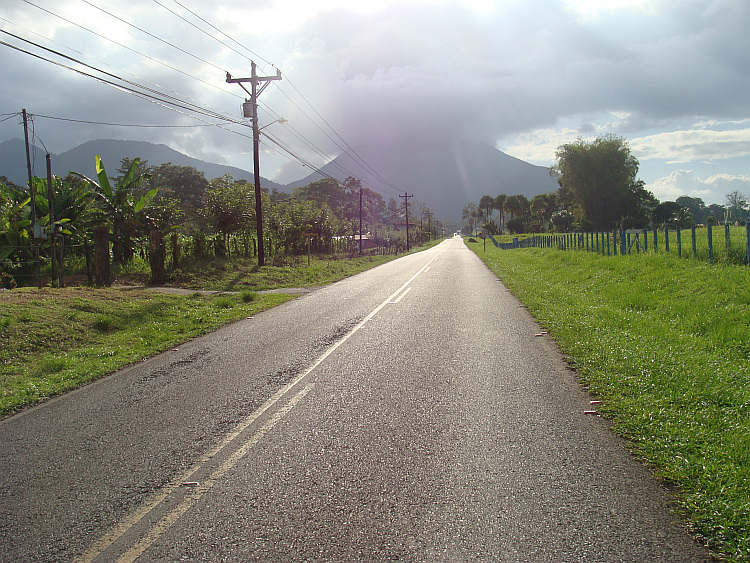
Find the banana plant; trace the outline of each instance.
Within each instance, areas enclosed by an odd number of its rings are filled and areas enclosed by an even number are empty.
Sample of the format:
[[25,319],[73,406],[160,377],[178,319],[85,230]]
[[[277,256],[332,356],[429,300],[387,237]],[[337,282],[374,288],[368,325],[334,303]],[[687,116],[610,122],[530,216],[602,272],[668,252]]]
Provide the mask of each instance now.
[[32,223],[30,217],[30,198],[21,192],[17,192],[4,184],[0,181],[0,263],[19,254],[22,249],[29,246],[29,234],[28,229]]
[[158,191],[157,187],[136,198],[137,193],[141,187],[150,178],[151,174],[136,174],[140,162],[139,158],[134,159],[123,177],[117,180],[115,184],[111,184],[100,155],[96,154],[96,171],[98,182],[78,173],[73,174],[83,179],[89,184],[110,225],[113,245],[113,257],[116,262],[129,261],[133,256],[133,239],[136,235],[140,222],[137,216],[154,198]]

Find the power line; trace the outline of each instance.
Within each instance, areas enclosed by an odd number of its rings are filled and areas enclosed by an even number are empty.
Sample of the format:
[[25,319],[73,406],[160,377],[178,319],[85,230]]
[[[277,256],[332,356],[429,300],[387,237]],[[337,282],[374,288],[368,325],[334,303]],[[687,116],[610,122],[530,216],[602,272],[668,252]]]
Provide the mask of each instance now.
[[[320,126],[285,92],[281,86],[277,85],[281,93],[312,123],[338,147],[341,152],[350,156],[354,162],[361,166],[378,179],[386,186],[396,193],[400,193],[399,189],[385,178],[368,163],[364,159],[332,126],[287,77],[291,87],[345,146],[343,146]],[[191,10],[177,0],[172,0],[177,4],[204,23],[250,53],[257,56],[272,66],[276,66],[255,53],[233,38],[228,34]],[[247,59],[248,57],[240,53],[225,42],[212,35],[174,11],[167,7],[158,0],[152,0],[157,4],[174,15],[231,50]],[[313,145],[308,140],[308,146]]]
[[114,123],[67,118],[36,114],[35,117],[39,118],[86,124],[121,127],[144,128],[186,128],[209,127],[217,127],[221,124],[213,124],[209,123],[185,125],[164,125],[142,124],[136,124]]
[[172,43],[161,38],[156,35],[151,33],[140,27],[135,25],[120,17],[115,15],[108,11],[100,7],[93,4],[87,0],[80,0],[90,6],[131,27],[187,55],[194,58],[199,61],[214,67],[219,70],[223,70],[222,68],[196,55],[177,46]]
[[[158,0],[152,0],[157,4],[177,17],[181,19],[196,29],[200,31],[212,39],[217,41],[237,54],[249,60],[252,60],[245,55],[218,38],[212,35],[206,31],[165,5]],[[229,36],[224,32],[176,0],[172,0],[195,17],[226,37],[239,45],[254,56],[262,60],[267,64],[271,64],[258,54],[243,46]]]
[[28,0],[22,0],[26,3],[53,16],[79,28],[100,38],[110,42],[155,63],[159,64],[204,84],[241,99],[237,94],[219,87],[215,84],[204,80],[179,69],[165,62],[140,52],[128,46],[118,42],[106,36],[96,32],[71,20],[59,15]]
[[[0,16],[0,20],[8,23],[24,31],[42,39],[51,44],[57,44],[71,52],[76,53],[82,56],[87,56],[84,53],[67,45],[61,44],[36,32],[4,18]],[[98,60],[99,63],[119,71],[141,81],[152,85],[157,88],[168,91],[176,95],[181,95],[180,93],[155,83],[149,79],[136,75],[129,71],[117,68],[104,61]],[[242,97],[231,92],[218,88],[220,91],[225,92],[242,99]],[[193,79],[192,75],[184,73],[183,74]],[[161,62],[155,59],[150,59],[158,63]],[[82,28],[86,31],[93,33],[92,31]],[[197,100],[187,97],[194,102]],[[137,51],[133,51],[137,54],[140,54]],[[120,45],[118,42],[114,44]],[[140,55],[146,57],[147,55]],[[100,36],[106,39],[106,37]],[[164,65],[166,63],[160,63]],[[179,71],[179,69],[173,69]]]
[[[79,60],[6,31],[0,30],[1,32],[48,52],[52,53],[90,69],[125,83],[125,85],[117,83],[52,60],[1,40],[1,44],[37,58],[99,81],[136,95],[154,100],[162,104],[167,104],[175,107],[232,123],[244,124],[243,122],[172,96],[159,92],[153,89],[133,82],[83,62]],[[136,87],[131,88],[127,84]],[[134,89],[138,88],[144,91]]]
[[[90,77],[183,114],[180,109],[193,113],[197,113],[226,122],[247,126],[247,124],[228,117],[219,112],[207,109],[199,105],[128,80],[53,50],[48,49],[32,42],[31,44],[54,53],[138,89],[130,88],[61,64],[3,42],[2,44]],[[359,155],[312,105],[293,83],[293,88],[322,121],[344,144],[346,148],[324,130],[284,91],[280,90],[305,116],[345,154],[349,155],[355,163],[367,169],[377,178],[396,192],[401,192],[383,177]],[[28,4],[139,55],[227,93],[234,94],[180,70],[172,66],[117,42],[37,5],[29,0],[23,0]],[[163,39],[113,14],[94,5],[87,0],[81,0],[85,3],[161,42],[211,66],[218,69],[218,66]],[[243,54],[159,2],[154,0],[160,6],[236,53],[246,58]],[[172,0],[197,18],[241,47],[251,53],[255,53],[209,22],[176,0]],[[320,169],[307,162],[301,157],[285,147],[280,141],[274,139],[275,143],[304,166],[310,167],[325,176]],[[296,138],[324,158],[329,158],[326,154],[295,129],[291,128],[295,133]],[[349,176],[359,176],[332,160],[334,166]],[[247,137],[247,136],[222,126],[227,131]],[[110,124],[113,125],[139,127],[131,124]],[[154,125],[145,127],[171,127]],[[216,124],[208,124],[204,126],[221,126]],[[272,64],[265,59],[258,56],[268,64]],[[95,124],[106,124],[101,122],[91,122]],[[14,35],[25,42],[29,41]]]

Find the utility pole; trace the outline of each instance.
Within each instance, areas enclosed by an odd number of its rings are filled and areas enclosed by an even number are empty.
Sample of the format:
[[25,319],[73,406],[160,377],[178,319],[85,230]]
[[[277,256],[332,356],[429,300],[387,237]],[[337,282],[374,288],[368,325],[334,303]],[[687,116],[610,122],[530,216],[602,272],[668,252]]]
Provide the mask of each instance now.
[[[237,83],[251,96],[243,105],[244,117],[251,117],[253,133],[254,173],[255,181],[256,215],[256,223],[258,243],[258,266],[264,266],[265,262],[264,255],[264,242],[262,212],[262,195],[260,182],[259,159],[259,143],[260,129],[258,121],[258,108],[257,99],[272,80],[281,80],[281,71],[277,69],[277,76],[258,76],[256,64],[251,60],[251,78],[232,78],[230,73],[226,72],[226,83]],[[243,85],[247,82],[252,83],[250,91]],[[251,107],[251,112],[246,111],[248,103]]]
[[53,189],[51,163],[51,156],[48,152],[46,155],[46,162],[48,197],[48,207],[49,219],[48,226],[51,236],[51,247],[50,251],[51,255],[51,273],[52,285],[54,286],[60,276],[58,276],[58,270],[56,246],[56,229],[53,206]]
[[362,234],[362,223],[363,193],[363,189],[360,184],[359,193],[359,254],[361,255],[363,251]]
[[408,200],[413,197],[413,194],[409,195],[406,191],[404,195],[399,195],[399,197],[404,199],[405,208],[406,222],[406,231],[407,253],[410,249],[409,238],[409,221],[408,204]]
[[42,287],[41,278],[41,272],[39,254],[39,247],[37,241],[36,197],[32,171],[29,143],[28,130],[28,117],[26,109],[22,109],[23,123],[25,139],[28,179],[30,193],[31,207],[32,231],[32,243],[34,251],[36,275],[39,289]]

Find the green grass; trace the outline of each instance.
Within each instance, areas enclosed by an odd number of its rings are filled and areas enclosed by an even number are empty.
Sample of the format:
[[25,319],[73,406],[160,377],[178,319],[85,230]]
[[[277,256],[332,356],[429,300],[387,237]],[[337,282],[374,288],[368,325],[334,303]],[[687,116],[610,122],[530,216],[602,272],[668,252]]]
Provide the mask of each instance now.
[[256,291],[275,288],[305,287],[329,284],[367,269],[392,260],[395,256],[357,256],[344,259],[333,257],[329,258],[313,256],[309,267],[306,255],[281,260],[277,259],[277,263],[258,268],[255,259],[238,257],[200,261],[196,260],[185,260],[180,274],[174,282],[182,287],[228,291]]
[[470,246],[549,331],[580,377],[580,381],[604,402],[598,410],[613,421],[615,430],[630,440],[635,453],[656,467],[661,478],[676,485],[694,533],[730,561],[750,561],[750,267],[710,264],[701,261],[678,259],[676,255],[642,255],[603,257],[592,253],[534,249],[500,251],[490,246]]
[[39,289],[24,288],[0,293],[0,415],[5,415],[91,381],[124,366],[148,357],[227,324],[281,303],[292,296],[277,294],[264,294],[247,301],[240,295],[170,295],[147,291],[129,291],[118,289],[71,288],[67,289]]

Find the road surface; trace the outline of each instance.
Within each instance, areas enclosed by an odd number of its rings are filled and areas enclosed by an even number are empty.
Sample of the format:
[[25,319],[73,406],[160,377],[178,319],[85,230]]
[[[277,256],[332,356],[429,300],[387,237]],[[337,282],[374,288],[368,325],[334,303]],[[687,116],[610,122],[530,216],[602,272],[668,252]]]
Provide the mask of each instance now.
[[668,491],[634,458],[602,418],[587,413],[590,401],[552,343],[507,290],[458,237],[427,251],[408,256],[303,296],[0,422],[0,558],[4,561],[320,561],[694,562],[712,560],[687,534]]

